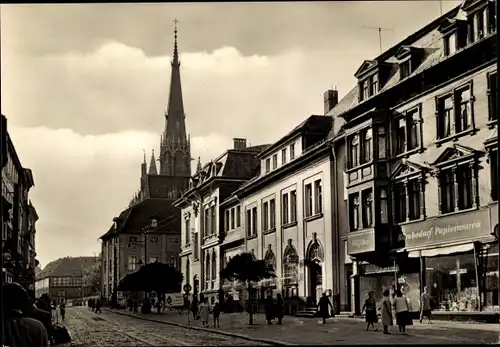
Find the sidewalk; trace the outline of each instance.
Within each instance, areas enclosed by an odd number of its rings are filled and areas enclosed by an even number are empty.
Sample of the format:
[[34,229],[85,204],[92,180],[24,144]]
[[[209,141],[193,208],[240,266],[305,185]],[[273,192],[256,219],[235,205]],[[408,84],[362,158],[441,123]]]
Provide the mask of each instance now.
[[[220,318],[220,328],[212,328],[212,321],[210,330],[247,336],[252,339],[280,341],[286,344],[313,344],[330,345],[333,343],[342,344],[457,344],[472,343],[476,344],[497,343],[499,338],[500,330],[499,326],[494,324],[477,324],[454,322],[437,322],[430,325],[426,324],[420,324],[417,320],[412,327],[407,328],[408,334],[404,335],[397,333],[397,327],[391,327],[392,335],[384,335],[380,332],[365,331],[365,324],[362,319],[342,317],[329,319],[326,325],[321,324],[317,318],[299,318],[286,316],[283,321],[283,325],[267,325],[263,314],[254,314],[254,325],[248,325],[248,313],[234,313],[232,314],[222,314]],[[171,312],[144,314],[134,314],[125,310],[112,310],[115,312],[160,322],[188,325],[188,319],[186,315],[180,315],[175,312]],[[190,320],[190,326],[201,327],[201,322]]]

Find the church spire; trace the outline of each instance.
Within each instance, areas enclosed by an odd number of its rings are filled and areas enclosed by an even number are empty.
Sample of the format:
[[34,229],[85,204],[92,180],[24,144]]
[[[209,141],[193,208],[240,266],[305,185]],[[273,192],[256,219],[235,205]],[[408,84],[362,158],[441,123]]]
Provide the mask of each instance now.
[[153,148],[149,169],[149,174],[152,175],[156,175],[158,174],[156,165],[156,161],[154,153],[154,149]]
[[170,91],[166,116],[166,123],[162,141],[159,160],[160,162],[160,174],[165,175],[187,177],[191,176],[191,162],[190,147],[186,129],[180,73],[180,66],[177,35],[177,23],[179,22],[176,18],[174,21],[174,45],[173,58],[171,64],[171,74]]
[[197,166],[196,173],[199,173],[202,169],[201,159],[202,158],[198,157],[198,161]]
[[180,64],[178,54],[177,34],[177,26],[178,20],[176,19],[174,19],[174,45],[173,58],[172,65],[176,64],[177,65],[179,66]]

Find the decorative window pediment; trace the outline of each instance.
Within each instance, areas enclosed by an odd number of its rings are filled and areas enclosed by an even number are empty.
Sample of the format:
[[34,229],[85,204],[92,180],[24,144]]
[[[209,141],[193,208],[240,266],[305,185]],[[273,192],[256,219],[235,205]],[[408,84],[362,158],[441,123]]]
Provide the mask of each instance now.
[[481,151],[476,150],[472,148],[457,144],[452,147],[447,147],[435,161],[430,165],[434,166],[439,167],[452,162],[470,159],[474,158],[480,155]]
[[418,54],[423,52],[423,49],[418,47],[407,46],[403,45],[405,46],[401,46],[395,54],[394,57],[398,60],[403,60],[414,54]]
[[422,165],[411,162],[407,160],[403,160],[392,172],[390,177],[392,178],[390,179],[396,179],[414,175],[421,174],[427,171],[429,169],[428,168]]
[[462,4],[460,9],[468,14],[470,14],[479,9],[486,7],[492,1],[476,0],[465,0]]
[[445,18],[438,28],[439,32],[443,34],[447,34],[467,25],[467,21],[459,19],[455,19]]
[[378,66],[378,61],[374,60],[365,60],[355,73],[354,76],[357,78],[359,78],[371,71],[376,67]]

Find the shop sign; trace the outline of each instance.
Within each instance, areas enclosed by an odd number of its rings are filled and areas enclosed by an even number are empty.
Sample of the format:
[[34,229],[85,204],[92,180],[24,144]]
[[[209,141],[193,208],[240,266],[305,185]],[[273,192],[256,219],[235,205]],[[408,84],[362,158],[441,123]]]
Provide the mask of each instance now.
[[363,265],[363,273],[366,275],[372,274],[393,273],[399,271],[399,268],[396,263],[396,267],[392,266],[383,267],[372,264],[365,264],[367,265]]
[[347,252],[349,255],[362,253],[371,252],[375,251],[375,232],[372,228],[372,230],[368,230],[359,232],[352,232],[348,233],[347,238]]
[[405,248],[411,248],[437,244],[454,242],[462,240],[473,239],[490,235],[490,226],[488,210],[479,210],[477,211],[444,217],[439,217],[427,220],[419,223],[404,225],[402,227],[402,233],[399,237],[399,242],[404,242]]

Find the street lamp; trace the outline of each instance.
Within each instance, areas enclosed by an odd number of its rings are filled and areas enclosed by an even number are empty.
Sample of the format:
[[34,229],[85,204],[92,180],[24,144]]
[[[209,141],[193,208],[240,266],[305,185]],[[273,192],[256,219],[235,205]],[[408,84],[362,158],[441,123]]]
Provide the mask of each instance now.
[[[143,235],[143,240],[141,241],[129,241],[128,243],[128,247],[130,248],[134,246],[143,246],[144,248],[144,262],[143,264],[141,260],[139,260],[138,264],[140,265],[144,264],[144,267],[148,263],[147,256],[148,256],[147,249],[148,241],[147,236],[150,231],[154,230],[157,226],[158,221],[156,217],[151,217],[153,218],[150,218],[149,224],[145,226],[141,229],[141,235]],[[148,295],[147,291],[146,293],[145,291],[145,299],[147,299]]]

